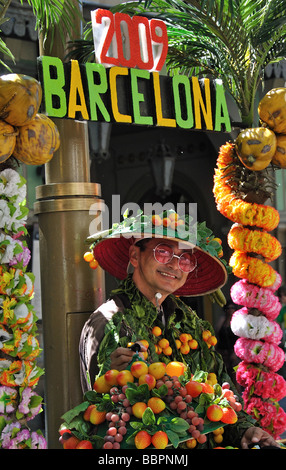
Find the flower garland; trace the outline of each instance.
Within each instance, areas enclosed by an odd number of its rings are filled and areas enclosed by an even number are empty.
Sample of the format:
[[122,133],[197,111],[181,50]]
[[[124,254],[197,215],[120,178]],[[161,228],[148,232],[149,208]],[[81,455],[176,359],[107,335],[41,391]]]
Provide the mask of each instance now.
[[27,423],[42,411],[42,399],[34,390],[43,371],[35,362],[41,351],[36,336],[37,329],[36,322],[37,318],[30,302],[33,295],[34,285],[34,275],[26,271],[30,258],[30,252],[25,242],[20,240],[21,236],[26,234],[25,226],[28,210],[25,206],[26,188],[25,179],[12,168],[7,168],[0,172],[0,449],[20,449],[24,448],[43,449],[47,447],[46,440],[40,431],[31,431]]
[[234,313],[231,322],[232,331],[239,337],[236,342],[234,348],[235,353],[242,361],[238,366],[236,374],[237,382],[245,388],[243,395],[245,411],[259,422],[260,426],[276,438],[286,429],[286,414],[277,402],[286,395],[286,383],[283,377],[276,374],[285,361],[284,351],[278,346],[282,337],[282,330],[275,321],[281,309],[281,305],[274,293],[281,284],[281,277],[268,263],[278,258],[281,253],[281,244],[269,232],[275,229],[279,223],[279,213],[275,208],[254,202],[244,201],[242,192],[238,189],[239,179],[237,175],[237,169],[241,165],[236,154],[234,144],[227,142],[220,150],[215,171],[213,192],[218,210],[226,217],[234,223],[228,235],[228,245],[235,250],[230,259],[229,263],[234,273],[240,280],[233,285],[230,292],[233,302],[243,307]]

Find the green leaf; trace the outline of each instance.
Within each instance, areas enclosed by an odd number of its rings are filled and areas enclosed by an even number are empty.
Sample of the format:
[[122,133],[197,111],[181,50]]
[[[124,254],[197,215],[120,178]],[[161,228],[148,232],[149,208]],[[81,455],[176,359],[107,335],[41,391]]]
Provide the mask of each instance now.
[[154,413],[151,409],[152,408],[147,407],[144,412],[142,416],[142,423],[146,426],[151,426],[155,424],[156,423],[156,419]]
[[168,437],[168,438],[172,445],[176,448],[178,447],[180,440],[179,442],[179,437],[177,433],[172,431],[173,430],[167,429],[166,428],[166,433]]
[[70,424],[72,420],[87,409],[90,403],[85,401],[65,413],[60,417],[68,424]]
[[143,402],[147,403],[148,400],[150,396],[149,388],[147,384],[142,384],[137,387],[135,386],[137,388],[129,387],[129,385],[125,392],[126,397],[129,401],[131,405],[135,404],[137,402]]

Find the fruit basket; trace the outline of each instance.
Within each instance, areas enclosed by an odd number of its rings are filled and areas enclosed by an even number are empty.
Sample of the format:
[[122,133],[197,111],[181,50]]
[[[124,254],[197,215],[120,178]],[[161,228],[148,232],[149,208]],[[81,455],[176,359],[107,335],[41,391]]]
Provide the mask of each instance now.
[[228,383],[217,384],[216,375],[198,369],[193,375],[184,364],[174,361],[167,364],[160,362],[149,364],[135,353],[127,369],[122,371],[111,369],[95,381],[93,389],[85,393],[83,402],[62,415],[63,423],[60,428],[60,441],[65,449],[152,449],[205,447],[208,433],[212,448],[219,446],[223,440],[224,427],[237,421],[237,411],[240,411],[242,406],[238,399],[230,389]]

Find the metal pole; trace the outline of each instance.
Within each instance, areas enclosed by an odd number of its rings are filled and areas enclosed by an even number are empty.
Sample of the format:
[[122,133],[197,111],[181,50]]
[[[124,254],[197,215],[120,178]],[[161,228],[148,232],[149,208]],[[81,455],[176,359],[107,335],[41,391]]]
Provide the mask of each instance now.
[[[58,431],[63,413],[82,401],[82,394],[80,386],[78,349],[79,338],[82,326],[92,311],[103,302],[105,296],[104,275],[100,268],[94,272],[83,259],[83,254],[86,248],[84,242],[89,232],[89,225],[98,212],[89,213],[92,203],[100,202],[101,190],[100,185],[90,182],[90,166],[87,122],[54,119],[61,136],[61,146],[45,169],[46,177],[46,184],[36,188],[36,201],[34,209],[39,221],[39,232],[43,328],[45,383],[45,414],[48,448],[60,448]],[[52,56],[65,57],[59,38],[55,37],[53,50],[48,52]],[[40,43],[41,49],[40,55],[44,55],[45,51]]]

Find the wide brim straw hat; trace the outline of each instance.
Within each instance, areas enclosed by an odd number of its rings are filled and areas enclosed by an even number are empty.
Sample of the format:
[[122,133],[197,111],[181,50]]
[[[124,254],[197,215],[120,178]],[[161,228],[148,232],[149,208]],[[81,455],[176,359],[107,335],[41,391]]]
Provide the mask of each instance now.
[[116,224],[110,229],[99,232],[87,238],[94,256],[101,268],[119,280],[123,280],[127,277],[129,262],[129,247],[143,238],[154,238],[172,240],[180,243],[179,248],[191,249],[196,259],[196,268],[188,276],[185,284],[173,294],[180,296],[202,296],[213,292],[220,288],[226,283],[228,275],[228,268],[226,263],[221,257],[222,247],[205,223],[191,223],[187,216],[184,220],[184,224],[178,225],[174,228],[170,226],[164,226],[162,222],[172,211],[168,211],[156,216],[148,216],[141,213],[134,217],[125,217],[122,223]]

